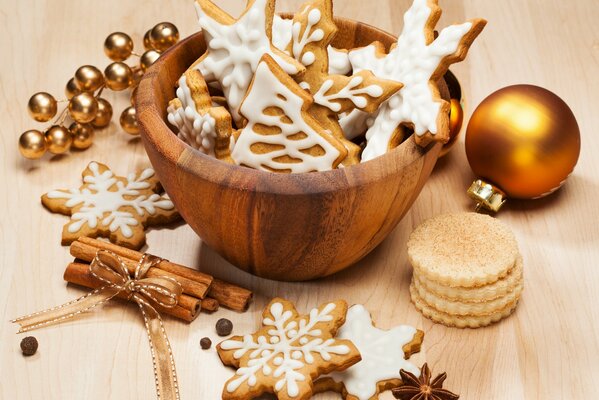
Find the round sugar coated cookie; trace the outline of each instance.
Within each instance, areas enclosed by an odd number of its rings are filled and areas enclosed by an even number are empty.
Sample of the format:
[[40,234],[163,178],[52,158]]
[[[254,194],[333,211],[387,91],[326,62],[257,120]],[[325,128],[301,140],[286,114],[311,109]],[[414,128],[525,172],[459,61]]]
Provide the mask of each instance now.
[[523,289],[523,281],[519,281],[514,289],[502,297],[490,301],[482,302],[469,302],[453,301],[439,296],[434,293],[429,291],[419,283],[417,279],[413,279],[412,284],[419,295],[425,302],[439,311],[457,316],[464,316],[468,315],[473,316],[492,314],[503,309],[508,305],[519,299]]
[[489,302],[502,297],[513,291],[519,283],[523,282],[523,261],[522,256],[518,256],[514,268],[511,269],[506,276],[489,285],[466,288],[467,287],[456,287],[446,286],[427,279],[422,276],[414,276],[415,281],[422,287],[431,293],[448,300],[466,302]]
[[514,266],[519,252],[516,240],[510,229],[502,222],[489,216],[475,213],[457,213],[441,215],[426,221],[416,228],[410,236],[408,243],[408,257],[417,274],[445,286],[453,286],[470,287],[486,285],[492,283],[505,276]]
[[419,296],[418,292],[414,287],[414,285],[410,285],[410,291],[411,299],[416,308],[425,316],[433,321],[450,327],[465,328],[478,328],[487,326],[509,316],[516,308],[518,300],[508,305],[503,309],[487,315],[473,316],[455,316],[437,310],[429,305]]

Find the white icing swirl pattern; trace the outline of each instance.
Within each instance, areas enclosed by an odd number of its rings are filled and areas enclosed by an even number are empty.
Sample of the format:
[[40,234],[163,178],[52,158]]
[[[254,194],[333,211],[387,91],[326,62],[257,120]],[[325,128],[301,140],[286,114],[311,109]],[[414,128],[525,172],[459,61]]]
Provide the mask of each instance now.
[[362,305],[354,305],[348,309],[345,323],[338,332],[337,338],[350,340],[356,345],[362,357],[361,361],[342,372],[335,372],[325,376],[331,378],[336,382],[342,382],[348,394],[359,400],[368,400],[373,398],[377,391],[377,383],[394,379],[401,379],[399,374],[400,368],[419,376],[420,372],[414,365],[405,360],[405,355],[402,348],[413,340],[417,330],[411,326],[401,325],[388,330],[379,329],[373,326],[370,314]]
[[293,319],[293,312],[285,309],[282,303],[275,302],[270,305],[270,317],[263,318],[262,324],[266,327],[272,327],[268,331],[268,336],[260,336],[255,339],[252,335],[246,335],[240,340],[228,340],[221,343],[220,347],[224,350],[234,350],[234,359],[240,359],[248,353],[250,360],[246,367],[242,367],[237,370],[235,378],[230,380],[226,386],[226,390],[230,393],[234,392],[244,383],[251,387],[255,386],[258,381],[258,375],[271,376],[276,379],[274,390],[279,391],[285,390],[288,397],[293,398],[299,396],[300,392],[298,382],[309,380],[311,376],[305,376],[301,370],[306,364],[314,364],[316,354],[325,361],[330,360],[333,355],[345,355],[350,352],[350,348],[342,344],[335,345],[336,340],[331,338],[323,340],[323,332],[315,326],[323,322],[329,322],[333,320],[332,313],[337,306],[333,303],[329,303],[321,309],[311,309],[307,320],[302,318],[299,322]]
[[329,93],[330,89],[334,86],[334,81],[330,79],[325,80],[320,88],[314,95],[314,99],[315,103],[319,104],[335,112],[341,111],[341,105],[335,100],[349,100],[354,104],[356,108],[365,108],[368,104],[368,99],[364,96],[369,96],[375,98],[382,96],[384,92],[381,86],[373,84],[364,87],[360,87],[364,81],[363,77],[359,75],[354,75],[349,81],[347,85],[337,92]]
[[413,4],[404,17],[404,27],[395,48],[382,58],[377,55],[377,48],[373,45],[350,51],[349,58],[355,71],[370,70],[379,78],[394,80],[405,84],[400,91],[381,106],[366,134],[367,145],[362,155],[362,161],[368,161],[387,152],[389,143],[396,129],[403,123],[413,124],[416,135],[422,136],[428,132],[434,135],[437,131],[437,120],[440,109],[440,101],[436,99],[436,94],[432,92],[429,81],[439,66],[443,58],[453,54],[457,51],[462,39],[474,27],[471,22],[450,26],[442,30],[437,39],[430,44],[426,42],[425,31],[431,12],[427,0],[414,0]]
[[196,2],[196,8],[199,20],[207,45],[207,52],[197,67],[208,81],[218,80],[223,90],[235,122],[239,123],[241,119],[238,111],[262,56],[267,53],[280,65],[285,72],[292,75],[299,72],[298,65],[291,60],[287,60],[274,50],[266,31],[267,21],[266,11],[269,0],[255,0],[240,18],[233,25],[225,25],[211,18],[202,8],[200,3]]
[[91,173],[84,176],[84,182],[87,186],[82,189],[58,190],[52,191],[47,194],[48,199],[66,199],[65,206],[69,208],[81,207],[71,215],[71,220],[67,226],[68,233],[77,233],[86,225],[93,229],[99,225],[108,227],[111,232],[119,231],[126,238],[132,238],[135,230],[143,229],[129,208],[133,209],[138,215],[143,216],[147,214],[154,215],[158,209],[169,210],[174,209],[174,205],[166,195],[152,194],[148,196],[139,191],[152,188],[149,179],[154,176],[154,170],[150,168],[144,170],[138,175],[129,173],[124,182],[116,177],[112,171],[108,169],[101,173],[99,163],[93,162],[87,167]]

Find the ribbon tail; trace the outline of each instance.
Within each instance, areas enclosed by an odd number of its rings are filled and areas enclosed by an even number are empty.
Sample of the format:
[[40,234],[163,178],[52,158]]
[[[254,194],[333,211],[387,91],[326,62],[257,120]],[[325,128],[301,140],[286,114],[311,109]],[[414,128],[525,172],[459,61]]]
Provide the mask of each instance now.
[[153,307],[138,296],[134,295],[143,315],[151,350],[154,369],[156,387],[158,399],[165,400],[180,400],[174,359],[168,338],[161,318],[159,314]]
[[59,323],[74,317],[106,302],[118,294],[120,290],[114,287],[107,286],[98,289],[70,302],[42,311],[38,312],[12,320],[11,322],[19,324],[20,328],[18,333],[22,333],[50,325]]

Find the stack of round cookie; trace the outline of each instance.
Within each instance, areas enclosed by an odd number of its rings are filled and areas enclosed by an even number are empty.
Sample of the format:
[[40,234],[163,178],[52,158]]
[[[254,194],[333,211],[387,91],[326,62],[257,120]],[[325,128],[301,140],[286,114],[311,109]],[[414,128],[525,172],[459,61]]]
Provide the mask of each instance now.
[[476,328],[488,325],[510,315],[516,307],[523,288],[523,263],[514,235],[508,227],[497,219],[484,215],[472,213],[442,215],[425,222],[412,233],[408,242],[408,256],[414,270],[410,291],[412,300],[419,311],[434,321],[448,326]]

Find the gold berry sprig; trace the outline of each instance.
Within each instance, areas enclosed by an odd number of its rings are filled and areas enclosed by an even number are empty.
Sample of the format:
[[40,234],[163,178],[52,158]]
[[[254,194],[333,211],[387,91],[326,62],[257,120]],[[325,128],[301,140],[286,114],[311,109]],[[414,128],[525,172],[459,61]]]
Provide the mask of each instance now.
[[[131,89],[130,100],[131,105],[121,112],[119,121],[123,130],[132,135],[138,135],[139,131],[135,115],[135,96],[137,87],[146,70],[159,58],[160,54],[176,43],[180,39],[177,27],[169,22],[161,22],[145,33],[143,42],[145,51],[141,55],[134,52],[134,42],[128,34],[121,32],[112,32],[104,41],[104,52],[113,62],[106,67],[103,73],[96,66],[88,65],[80,66],[66,85],[65,90],[66,99],[58,100],[48,92],[37,92],[29,99],[28,110],[31,117],[36,121],[45,123],[55,119],[44,131],[34,129],[24,132],[19,139],[19,151],[25,157],[31,159],[41,158],[47,151],[53,154],[64,154],[71,149],[84,150],[93,145],[94,129],[102,129],[110,124],[113,114],[113,108],[109,101],[101,96],[103,91],[107,89],[117,92]],[[138,65],[132,67],[124,62],[133,55],[139,58]],[[65,107],[58,116],[58,103],[69,103]],[[67,128],[67,117],[71,123]]]

